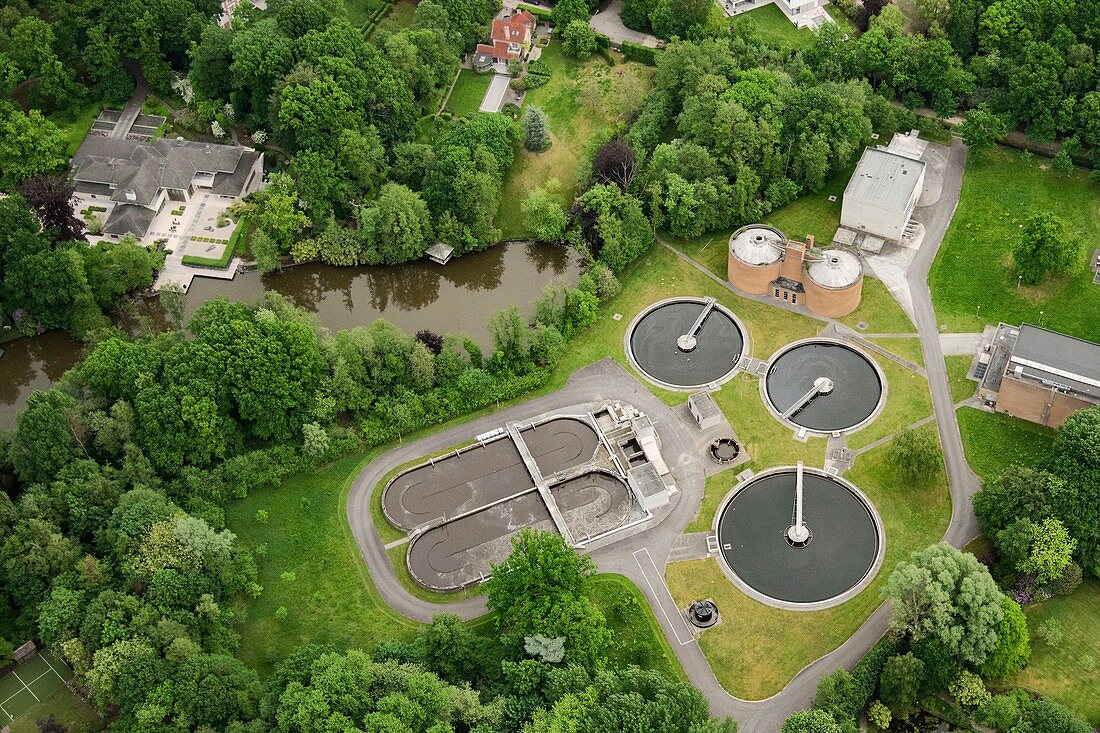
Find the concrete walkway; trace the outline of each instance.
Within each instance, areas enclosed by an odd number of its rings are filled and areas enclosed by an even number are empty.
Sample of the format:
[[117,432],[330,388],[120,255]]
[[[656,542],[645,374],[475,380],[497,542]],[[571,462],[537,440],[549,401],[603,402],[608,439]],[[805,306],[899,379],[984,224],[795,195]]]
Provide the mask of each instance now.
[[[690,681],[708,698],[712,715],[738,719],[742,733],[776,733],[790,714],[811,705],[819,679],[842,666],[850,669],[889,629],[890,604],[882,604],[852,636],[835,650],[806,665],[778,694],[761,701],[746,701],[733,697],[720,685],[694,637],[685,635],[685,624],[662,578],[670,557],[694,556],[695,537],[684,540],[680,535],[693,518],[701,502],[703,478],[696,451],[688,443],[689,430],[662,430],[676,483],[681,492],[671,513],[659,524],[645,532],[591,553],[601,572],[617,572],[631,579],[644,595]],[[633,403],[661,423],[678,419],[673,411],[608,358],[575,372],[564,389],[396,448],[368,465],[353,482],[346,511],[354,535],[380,595],[398,613],[425,622],[438,613],[451,612],[469,620],[487,612],[483,596],[449,604],[435,604],[412,597],[397,581],[379,535],[371,520],[370,497],[375,486],[396,466],[453,444],[469,436],[514,420],[589,400],[620,398]],[[927,227],[927,236],[908,273],[916,325],[923,352],[938,431],[942,442],[952,501],[952,518],[944,540],[960,548],[977,536],[978,530],[970,500],[980,483],[966,463],[926,276],[958,203],[967,148],[956,139],[950,150],[941,196],[935,207],[917,208],[916,217]],[[714,275],[677,250],[673,250],[709,275]]]

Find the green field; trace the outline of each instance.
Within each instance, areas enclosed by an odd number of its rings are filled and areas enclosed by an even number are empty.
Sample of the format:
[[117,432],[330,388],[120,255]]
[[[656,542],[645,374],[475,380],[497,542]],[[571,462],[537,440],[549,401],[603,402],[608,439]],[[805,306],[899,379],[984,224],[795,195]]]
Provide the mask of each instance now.
[[567,210],[575,195],[577,173],[586,146],[595,132],[629,116],[640,107],[649,88],[653,69],[637,63],[624,62],[618,54],[595,55],[584,61],[567,56],[558,42],[553,42],[543,50],[539,62],[552,70],[548,84],[528,91],[523,104],[538,106],[547,114],[552,141],[551,148],[535,154],[520,146],[514,163],[506,174],[500,208],[495,220],[505,239],[524,237],[523,220],[519,205],[530,190],[542,186],[555,177],[561,185],[559,198]]
[[[997,148],[983,158],[972,157],[967,164],[959,205],[928,277],[939,322],[953,332],[979,332],[986,323],[1001,321],[1013,324],[1034,323],[1093,341],[1100,341],[1100,287],[1093,285],[1087,261],[1100,238],[1100,187],[1078,168],[1069,176],[1050,172],[1048,163],[1022,156],[1018,152]],[[1018,287],[1017,273],[1011,253],[1022,224],[1031,212],[1050,212],[1064,222],[1066,233],[1082,240],[1081,257],[1074,275],[1048,279],[1042,285]]]
[[415,0],[396,0],[390,4],[388,12],[379,23],[371,34],[372,39],[381,29],[391,33],[396,32],[410,26],[417,7]]
[[60,112],[50,115],[49,119],[57,125],[65,138],[67,145],[67,154],[70,158],[74,155],[101,111],[109,105],[101,102],[94,102],[74,111]]
[[983,479],[992,478],[1011,465],[1034,466],[1048,454],[1051,448],[1054,431],[1024,420],[997,413],[991,413],[968,407],[963,407],[956,410],[967,461],[972,469]]
[[462,69],[445,107],[450,110],[457,116],[468,116],[478,113],[479,108],[493,78],[494,74],[479,74],[469,69]]
[[[1100,630],[1100,582],[1090,577],[1072,595],[1056,597],[1026,608],[1033,652],[1029,666],[1006,682],[1016,684],[1052,698],[1068,706],[1094,726],[1100,726],[1100,697],[1096,694],[1100,684]],[[1058,648],[1052,648],[1035,636],[1035,629],[1048,618],[1056,618],[1063,624],[1064,640]],[[1089,669],[1089,658],[1094,666]]]
[[811,45],[814,37],[811,30],[797,28],[775,4],[769,4],[733,17],[729,19],[730,25],[749,25],[755,28],[764,40],[775,45],[787,46],[796,49],[802,49]]
[[966,378],[973,359],[971,356],[962,355],[945,356],[945,363],[953,401],[955,403],[965,400],[974,395],[979,384]]
[[[699,642],[723,688],[739,698],[759,700],[779,692],[804,666],[839,646],[858,628],[881,602],[880,592],[892,568],[913,551],[940,540],[949,522],[951,506],[943,470],[923,484],[899,481],[884,459],[888,446],[881,446],[859,457],[855,468],[845,476],[866,493],[882,517],[887,538],[885,562],[874,582],[854,599],[829,610],[809,612],[779,610],[751,599],[730,583],[714,558],[669,564],[665,576],[677,604],[683,606],[698,598],[713,598],[728,621],[702,634]],[[935,432],[934,424],[921,429]]]

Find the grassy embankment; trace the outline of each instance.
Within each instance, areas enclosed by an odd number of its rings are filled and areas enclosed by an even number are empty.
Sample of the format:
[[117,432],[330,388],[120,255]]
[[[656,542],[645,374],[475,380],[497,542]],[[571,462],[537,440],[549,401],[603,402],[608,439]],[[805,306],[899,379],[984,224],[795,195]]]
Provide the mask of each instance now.
[[1029,422],[1002,414],[988,412],[963,406],[956,411],[967,461],[978,476],[984,479],[993,477],[1011,465],[1034,466],[1047,456],[1051,448],[1054,431]]
[[797,28],[784,14],[779,7],[773,4],[769,4],[729,18],[730,25],[746,25],[754,27],[764,41],[777,45],[786,46],[796,50],[807,48],[813,43],[814,35],[811,30]]
[[493,78],[493,74],[479,74],[469,69],[462,69],[447,102],[446,108],[452,111],[455,116],[469,116],[478,113],[479,107]]
[[[1087,261],[1100,238],[1100,188],[1083,170],[1075,169],[1069,176],[1050,171],[1048,162],[999,147],[983,158],[971,157],[966,167],[960,201],[929,277],[938,320],[952,332],[979,332],[986,323],[1033,323],[1093,341],[1100,341],[1100,302]],[[1049,278],[1040,285],[1018,287],[1018,275],[1011,255],[1022,224],[1032,212],[1051,212],[1064,223],[1066,234],[1082,241],[1081,256],[1072,275]]]
[[624,61],[621,55],[611,51],[595,55],[583,61],[566,56],[559,42],[555,41],[543,50],[539,62],[552,70],[548,84],[528,91],[523,104],[537,106],[547,114],[553,144],[545,152],[533,153],[519,146],[515,162],[506,174],[501,202],[495,221],[506,239],[523,238],[524,234],[521,204],[529,191],[555,179],[560,182],[559,198],[567,210],[576,192],[576,177],[586,145],[596,132],[626,118],[641,105],[648,90],[654,69],[638,63]]

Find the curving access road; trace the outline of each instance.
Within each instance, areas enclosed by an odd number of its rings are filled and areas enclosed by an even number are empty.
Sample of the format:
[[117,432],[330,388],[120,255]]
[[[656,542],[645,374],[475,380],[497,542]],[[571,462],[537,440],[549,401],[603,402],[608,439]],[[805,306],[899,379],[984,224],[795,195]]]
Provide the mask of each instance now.
[[[789,715],[810,705],[820,678],[839,667],[852,667],[888,629],[890,612],[888,604],[881,605],[844,644],[806,666],[777,694],[760,702],[733,698],[718,682],[710,665],[682,617],[663,580],[670,550],[698,511],[705,481],[688,428],[678,429],[678,415],[615,363],[607,359],[575,372],[564,389],[395,448],[364,468],[351,487],[347,508],[348,521],[380,595],[397,613],[422,622],[444,611],[470,620],[487,612],[483,596],[443,605],[421,600],[408,593],[394,575],[383,542],[371,519],[370,502],[374,487],[394,468],[507,422],[588,402],[623,398],[654,417],[664,441],[663,449],[680,493],[672,512],[660,523],[640,535],[626,539],[590,554],[602,572],[615,572],[629,577],[645,596],[691,683],[706,695],[713,715],[737,718],[744,733],[776,733]],[[955,138],[949,151],[941,198],[935,205],[916,209],[915,216],[926,227],[926,236],[907,274],[914,307],[914,318],[924,355],[936,421],[943,450],[953,507],[951,521],[944,540],[960,548],[979,534],[970,500],[980,483],[967,464],[952,400],[927,275],[958,202],[967,152],[962,142]]]

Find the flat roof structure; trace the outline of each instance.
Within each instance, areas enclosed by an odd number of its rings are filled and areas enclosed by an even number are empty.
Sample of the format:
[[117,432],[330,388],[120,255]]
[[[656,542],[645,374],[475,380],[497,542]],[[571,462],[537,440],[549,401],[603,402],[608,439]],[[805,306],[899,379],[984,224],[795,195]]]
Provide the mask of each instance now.
[[905,210],[921,180],[921,175],[926,167],[924,162],[884,148],[870,147],[864,150],[856,169],[844,192],[845,199],[851,198],[871,203],[889,210],[900,211]]
[[1029,377],[1048,384],[1066,387],[1070,391],[1083,395],[1100,399],[1100,345],[1091,342],[1025,323],[1021,327],[1008,361],[1007,371],[1020,376]]

